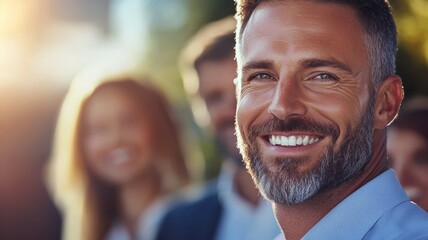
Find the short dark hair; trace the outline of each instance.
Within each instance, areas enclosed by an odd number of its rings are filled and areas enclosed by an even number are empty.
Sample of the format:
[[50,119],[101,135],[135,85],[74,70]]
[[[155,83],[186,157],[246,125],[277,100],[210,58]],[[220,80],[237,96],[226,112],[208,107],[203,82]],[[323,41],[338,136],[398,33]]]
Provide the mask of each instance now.
[[206,122],[208,117],[208,113],[203,111],[200,107],[204,105],[198,94],[199,82],[198,72],[202,63],[209,61],[220,61],[234,59],[235,55],[234,46],[235,48],[235,34],[236,20],[231,16],[208,24],[198,31],[190,40],[182,52],[179,62],[184,87],[191,103],[194,116],[197,121],[200,125],[204,125],[203,122]]
[[217,37],[211,42],[207,45],[200,55],[194,60],[194,68],[199,69],[201,63],[208,61],[213,61],[222,60],[227,58],[233,56],[234,52],[235,40],[235,34],[233,31],[226,34],[227,35],[222,35]]
[[213,61],[226,59],[228,57],[233,56],[235,44],[235,33],[234,33],[236,22],[232,17],[229,17],[224,19],[211,23],[203,27],[189,42],[183,51],[181,58],[181,63],[187,62],[189,68],[190,67],[198,69],[201,63],[213,60]]
[[[373,86],[375,90],[385,78],[395,73],[395,64],[397,45],[397,29],[391,11],[391,7],[387,0],[299,0],[302,1],[310,1],[318,3],[327,3],[342,4],[351,7],[356,13],[365,31],[364,40],[371,67],[371,76],[373,80]],[[236,39],[237,45],[237,56],[239,56],[239,44],[242,39],[242,35],[249,20],[253,12],[261,2],[271,2],[280,3],[288,0],[235,0],[237,4],[237,11],[236,15],[237,23]]]

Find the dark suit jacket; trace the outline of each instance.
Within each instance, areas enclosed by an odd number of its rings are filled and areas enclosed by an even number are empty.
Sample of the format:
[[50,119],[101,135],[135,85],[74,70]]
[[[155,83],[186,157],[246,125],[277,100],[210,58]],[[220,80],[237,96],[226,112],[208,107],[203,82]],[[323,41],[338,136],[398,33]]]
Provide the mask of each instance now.
[[164,218],[160,226],[156,240],[214,240],[220,220],[223,208],[219,199],[218,192],[216,191],[211,191],[198,201],[192,203],[188,203],[177,207],[169,212]]

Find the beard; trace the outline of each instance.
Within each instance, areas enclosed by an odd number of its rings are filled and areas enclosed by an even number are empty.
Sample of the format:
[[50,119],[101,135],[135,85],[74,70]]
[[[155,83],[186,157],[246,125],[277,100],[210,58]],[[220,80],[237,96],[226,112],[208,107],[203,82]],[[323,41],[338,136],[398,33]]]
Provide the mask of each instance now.
[[[246,166],[253,178],[263,196],[268,199],[278,204],[285,204],[289,205],[298,204],[322,192],[340,185],[357,177],[362,173],[364,168],[371,158],[372,145],[373,139],[373,111],[374,99],[370,99],[366,112],[361,118],[357,126],[353,129],[349,127],[343,143],[339,146],[338,150],[334,151],[334,144],[337,140],[339,135],[339,130],[336,125],[320,123],[313,120],[301,117],[296,117],[283,121],[275,117],[263,123],[252,126],[250,130],[247,138],[243,138],[242,134],[237,125],[238,144]],[[332,140],[331,143],[323,153],[319,155],[316,165],[304,171],[299,171],[298,167],[301,163],[310,160],[307,158],[295,158],[295,157],[263,159],[261,151],[256,141],[257,136],[266,135],[275,131],[297,131],[322,133],[324,137],[331,136]],[[274,166],[273,170],[268,167],[266,163]],[[248,139],[248,143],[243,140]]]

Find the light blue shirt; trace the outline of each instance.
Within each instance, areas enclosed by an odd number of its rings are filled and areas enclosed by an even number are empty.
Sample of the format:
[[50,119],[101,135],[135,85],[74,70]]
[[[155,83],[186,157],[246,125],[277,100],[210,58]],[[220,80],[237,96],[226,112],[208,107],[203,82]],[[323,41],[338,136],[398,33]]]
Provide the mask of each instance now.
[[[428,213],[412,202],[409,199],[401,187],[393,170],[388,170],[377,177],[353,193],[340,203],[318,222],[302,239],[307,240],[334,240],[344,239],[349,240],[374,239],[387,240],[391,239],[398,240],[417,240],[428,239]],[[284,239],[283,236],[276,239]]]
[[233,177],[237,168],[230,163],[225,162],[218,180],[218,184],[219,198],[223,206],[223,210],[215,240],[261,240],[272,239],[280,233],[280,228],[274,216],[271,204],[266,200],[261,198],[259,204],[255,207],[251,205],[239,196],[233,185]]

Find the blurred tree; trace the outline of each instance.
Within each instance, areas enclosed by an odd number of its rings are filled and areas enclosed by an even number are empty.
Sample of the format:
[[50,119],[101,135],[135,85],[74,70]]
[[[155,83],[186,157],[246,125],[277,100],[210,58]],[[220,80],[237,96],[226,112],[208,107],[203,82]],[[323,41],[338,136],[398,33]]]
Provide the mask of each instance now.
[[415,95],[428,95],[428,80],[426,76],[428,72],[428,0],[394,0],[390,2],[394,8],[394,12],[397,22],[399,36],[399,47],[397,63],[397,72],[402,77],[407,99]]

